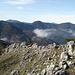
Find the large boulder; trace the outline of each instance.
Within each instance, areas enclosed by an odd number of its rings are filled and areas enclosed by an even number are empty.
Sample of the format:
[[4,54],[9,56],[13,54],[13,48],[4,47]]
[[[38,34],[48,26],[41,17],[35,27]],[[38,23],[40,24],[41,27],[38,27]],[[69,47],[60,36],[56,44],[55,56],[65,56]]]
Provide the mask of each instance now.
[[62,52],[60,56],[60,60],[63,61],[67,61],[69,58],[69,54],[66,52]]
[[74,41],[71,41],[67,43],[67,46],[68,52],[71,56],[73,51],[72,52],[73,49]]
[[41,73],[41,75],[46,75],[46,69],[43,69]]
[[75,65],[75,63],[72,61],[67,61],[68,66],[70,66]]
[[62,61],[59,63],[59,67],[64,69],[68,69],[69,67],[66,61]]

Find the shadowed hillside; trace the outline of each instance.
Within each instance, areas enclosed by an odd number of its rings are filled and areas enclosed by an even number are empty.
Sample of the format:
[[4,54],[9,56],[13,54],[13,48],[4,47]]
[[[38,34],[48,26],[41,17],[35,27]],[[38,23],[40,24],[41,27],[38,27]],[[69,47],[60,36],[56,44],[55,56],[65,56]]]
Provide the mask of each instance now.
[[70,22],[58,24],[54,23],[47,23],[39,21],[36,21],[32,23],[28,23],[22,22],[15,20],[8,20],[6,21],[0,21],[0,37],[1,39],[5,39],[5,41],[8,41],[13,43],[14,42],[19,42],[26,41],[28,44],[28,40],[31,39],[32,43],[37,43],[39,45],[46,45],[51,44],[55,42],[57,44],[64,44],[67,42],[63,39],[68,38],[74,38],[75,36],[75,29],[74,31],[75,27],[75,24],[69,23]]

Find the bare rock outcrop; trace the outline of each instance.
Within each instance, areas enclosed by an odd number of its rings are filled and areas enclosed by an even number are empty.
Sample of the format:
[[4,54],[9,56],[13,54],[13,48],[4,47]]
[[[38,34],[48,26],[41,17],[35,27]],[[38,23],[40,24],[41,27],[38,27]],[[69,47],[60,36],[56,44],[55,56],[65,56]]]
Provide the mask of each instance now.
[[[6,48],[6,52],[7,56],[9,54],[13,54],[9,56],[8,59],[9,59],[10,57],[11,62],[8,62],[11,63],[12,61],[12,64],[14,64],[13,62],[15,62],[17,64],[18,63],[18,67],[14,69],[18,69],[19,70],[14,70],[9,74],[12,75],[18,75],[20,71],[21,73],[21,71],[25,74],[22,75],[67,75],[71,74],[67,71],[71,68],[73,69],[70,70],[72,70],[71,72],[75,69],[73,68],[71,67],[74,67],[75,65],[75,56],[73,54],[74,49],[73,45],[74,47],[74,42],[72,41],[68,42],[67,44],[63,45],[56,45],[55,43],[47,45],[48,46],[38,46],[35,42],[34,44],[29,46],[29,44],[27,47],[25,42],[20,43],[16,43],[12,44],[8,47]],[[20,70],[23,68],[25,71],[24,71]],[[12,60],[11,59],[12,57],[14,59]],[[18,61],[18,59],[19,60],[19,64]],[[17,53],[17,57],[16,55]],[[17,58],[17,62],[16,60]]]
[[69,73],[65,71],[64,72],[61,68],[60,69],[58,65],[50,64],[52,65],[47,66],[47,68],[42,70],[41,75],[69,75]]

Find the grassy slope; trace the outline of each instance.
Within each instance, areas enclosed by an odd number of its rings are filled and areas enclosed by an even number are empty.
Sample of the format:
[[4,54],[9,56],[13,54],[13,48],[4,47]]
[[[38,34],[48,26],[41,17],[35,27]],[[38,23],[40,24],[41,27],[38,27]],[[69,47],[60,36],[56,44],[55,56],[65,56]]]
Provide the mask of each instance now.
[[[52,62],[54,62],[47,59],[50,58],[58,60],[56,62],[57,66],[59,62],[59,58],[58,55],[60,55],[62,51],[61,49],[57,49],[53,51],[52,50],[52,53],[51,52],[47,52],[49,53],[43,57],[38,56],[40,55],[35,54],[35,53],[31,48],[24,48],[26,49],[21,48],[19,49],[17,50],[19,51],[15,50],[17,51],[13,50],[11,52],[7,53],[6,53],[2,56],[0,56],[0,75],[9,75],[12,70],[18,69],[19,71],[19,75],[26,75],[27,70],[30,71],[28,70],[33,70],[34,67],[35,69],[34,73],[35,72],[36,73],[41,72],[44,68],[48,67],[46,66],[48,65]],[[29,55],[32,54],[34,55],[29,58],[21,65],[24,65],[19,68],[17,67],[19,66],[21,61],[22,61],[22,57],[25,56],[25,58],[28,54]],[[74,68],[75,66],[71,66],[70,65],[70,69],[66,70],[68,71],[72,74],[70,75],[74,75],[75,73],[74,69],[75,70],[75,68]],[[51,54],[53,53],[53,52],[55,53],[56,51],[56,56],[54,57],[53,58]],[[23,50],[27,50],[28,49],[28,52],[25,51],[24,53]],[[75,60],[70,60],[74,62],[75,62]],[[35,64],[34,61],[37,61]],[[31,60],[31,61],[28,60],[32,59]],[[48,64],[43,64],[46,63]]]

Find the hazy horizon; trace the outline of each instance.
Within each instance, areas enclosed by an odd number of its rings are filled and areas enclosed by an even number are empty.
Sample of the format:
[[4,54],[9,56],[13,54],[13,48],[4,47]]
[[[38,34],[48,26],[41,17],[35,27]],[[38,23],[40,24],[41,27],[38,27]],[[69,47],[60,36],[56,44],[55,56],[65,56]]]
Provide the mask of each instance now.
[[30,22],[24,21],[13,19],[8,19],[4,20],[0,20],[1,21],[5,21],[12,20],[22,22],[29,23],[33,23],[39,21],[45,23],[50,23],[59,24],[66,23],[70,23],[75,24],[75,23],[69,22],[63,22],[59,23],[53,22],[49,22],[38,20],[37,20]]
[[75,24],[75,7],[74,9],[75,5],[75,1],[73,0],[2,0],[2,1],[0,0],[0,10],[1,8],[0,16],[0,20],[6,20],[10,19],[17,20],[24,22],[32,23],[32,22],[36,21],[40,20],[38,21],[53,23],[51,22],[55,23],[59,23],[70,22]]

